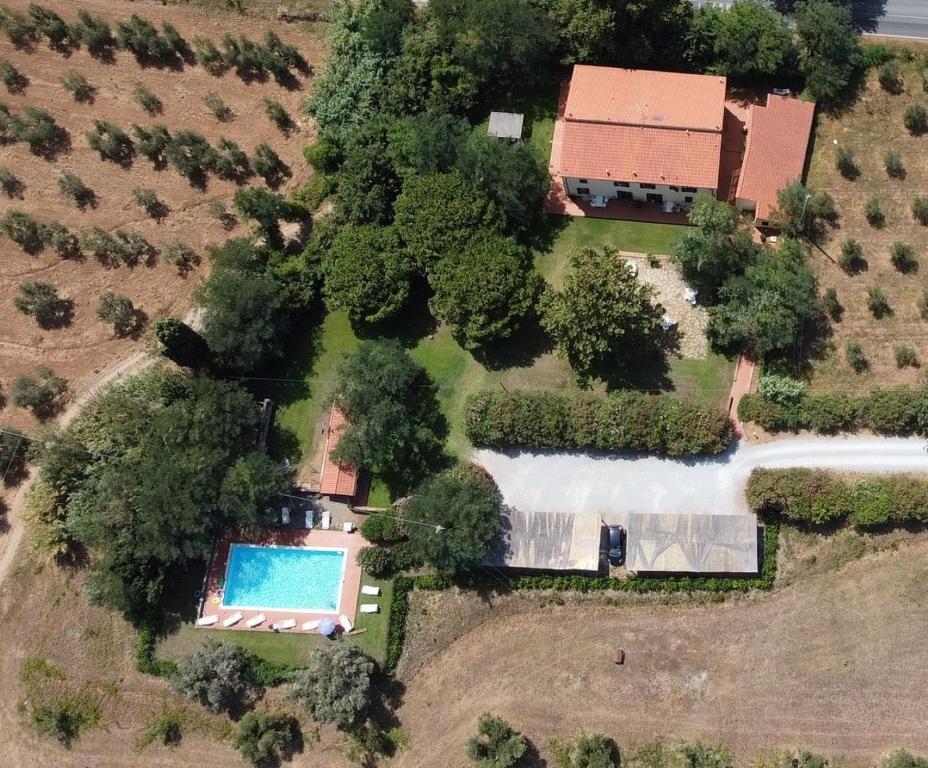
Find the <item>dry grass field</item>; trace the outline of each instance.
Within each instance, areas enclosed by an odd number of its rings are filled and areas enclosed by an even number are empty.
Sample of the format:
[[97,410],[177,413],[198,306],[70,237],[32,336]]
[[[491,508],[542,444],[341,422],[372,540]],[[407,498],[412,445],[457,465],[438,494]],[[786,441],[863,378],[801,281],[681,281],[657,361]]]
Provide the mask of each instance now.
[[[217,78],[195,65],[176,70],[139,65],[131,54],[118,50],[113,63],[100,63],[82,48],[65,57],[41,42],[31,51],[18,50],[3,36],[0,40],[0,56],[12,62],[30,81],[22,93],[10,94],[0,87],[0,99],[17,114],[28,104],[47,110],[70,133],[71,149],[52,162],[33,155],[24,143],[0,146],[0,164],[12,170],[26,185],[20,200],[0,197],[0,211],[15,207],[38,218],[60,222],[73,231],[95,224],[109,231],[122,228],[139,230],[154,247],[170,240],[184,240],[202,255],[205,245],[245,231],[241,224],[229,234],[208,212],[209,203],[218,200],[230,207],[236,185],[211,175],[206,190],[196,189],[170,167],[157,172],[146,158],[137,156],[129,169],[104,161],[89,148],[85,135],[95,119],[112,122],[131,134],[131,125],[165,124],[171,132],[187,129],[202,133],[214,146],[221,136],[237,142],[249,155],[262,141],[270,144],[293,173],[280,192],[305,183],[312,172],[301,157],[301,148],[312,141],[312,130],[298,111],[312,76],[298,75],[298,83],[287,89],[270,78],[265,82],[245,82],[230,71]],[[80,391],[88,379],[144,341],[117,338],[96,316],[97,297],[106,289],[128,296],[153,321],[166,314],[183,315],[205,266],[182,278],[171,265],[107,268],[90,258],[80,261],[60,260],[48,249],[35,256],[27,255],[13,243],[2,238],[0,250],[0,385],[8,396],[10,379],[44,363],[69,380],[73,391]],[[260,41],[271,27],[286,41],[297,46],[310,65],[318,66],[323,51],[318,38],[295,27],[227,14],[212,16],[197,8],[129,2],[59,0],[53,8],[70,23],[82,7],[114,24],[136,12],[158,25],[167,20],[189,41],[198,34],[218,42],[226,31]],[[11,307],[19,283],[32,280],[52,282],[63,296],[74,300],[74,321],[65,328],[46,331]],[[61,169],[72,170],[93,190],[99,202],[95,208],[82,211],[60,196],[56,182]],[[145,215],[131,199],[135,187],[151,187],[171,209],[160,224]],[[92,104],[79,104],[62,88],[61,79],[72,68],[84,75],[97,90]],[[264,114],[263,99],[279,100],[298,124],[287,137]],[[139,82],[155,93],[163,103],[163,113],[150,117],[132,98]],[[235,118],[221,124],[207,109],[202,100],[213,90],[232,108]],[[7,403],[0,411],[0,421],[27,428],[34,423],[28,413]],[[28,0],[4,0],[7,6],[24,12]]]
[[[837,261],[843,240],[851,237],[862,244],[868,268],[855,275],[848,275],[820,252],[812,251],[822,290],[835,288],[845,312],[841,321],[833,325],[833,349],[821,360],[813,362],[812,390],[866,391],[878,386],[911,385],[922,379],[922,371],[916,368],[897,369],[893,348],[900,344],[912,344],[924,364],[928,364],[928,321],[921,319],[916,303],[928,287],[928,228],[917,223],[910,210],[914,196],[928,194],[928,135],[911,136],[902,123],[906,107],[916,103],[928,107],[928,94],[923,91],[921,76],[922,58],[928,51],[928,46],[913,43],[908,45],[917,57],[913,62],[898,62],[904,79],[904,92],[892,95],[881,88],[874,70],[858,102],[843,114],[832,116],[820,114],[808,182],[812,188],[826,191],[834,197],[841,218],[823,249]],[[914,245],[922,267],[912,274],[902,274],[890,263],[889,248],[896,240]],[[867,287],[877,284],[887,293],[893,315],[877,321],[867,308]],[[854,181],[842,177],[835,167],[835,141],[853,152],[860,174]],[[859,340],[870,363],[870,371],[856,375],[847,363],[844,350],[847,340]],[[885,225],[878,229],[870,226],[863,211],[866,199],[872,194],[879,198],[886,217]],[[891,179],[884,170],[883,155],[892,148],[901,155],[907,172],[904,179]],[[889,44],[898,50],[899,40]]]
[[[928,614],[928,538],[910,536],[871,555],[866,544],[852,557],[840,557],[829,542],[816,548],[803,541],[791,541],[790,548],[802,553],[802,576],[772,593],[729,599],[723,603],[680,601],[675,606],[625,595],[609,603],[598,597],[557,599],[525,594],[496,601],[466,594],[415,594],[409,627],[414,634],[400,676],[406,687],[404,704],[397,713],[409,735],[409,746],[393,763],[397,768],[466,765],[462,747],[485,710],[505,718],[534,742],[543,759],[550,759],[549,738],[569,738],[581,730],[606,732],[625,749],[658,737],[728,744],[741,765],[766,752],[803,745],[838,757],[845,768],[862,768],[899,745],[919,753],[928,752],[928,695],[928,645],[923,641]],[[618,646],[626,650],[625,666],[612,665],[608,652]]]

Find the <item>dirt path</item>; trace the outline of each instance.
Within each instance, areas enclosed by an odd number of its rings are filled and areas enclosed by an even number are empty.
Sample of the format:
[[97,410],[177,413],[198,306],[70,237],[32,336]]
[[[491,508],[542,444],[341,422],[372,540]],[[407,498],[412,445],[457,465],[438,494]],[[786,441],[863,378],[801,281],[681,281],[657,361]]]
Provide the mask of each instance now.
[[[928,644],[923,639],[928,620],[928,541],[862,560],[839,571],[806,579],[773,593],[733,599],[713,605],[558,606],[541,596],[509,613],[493,610],[488,621],[474,621],[464,635],[414,672],[404,675],[405,699],[397,714],[410,736],[409,749],[397,758],[395,767],[464,765],[463,746],[481,712],[490,711],[511,721],[546,755],[549,738],[572,736],[580,730],[604,730],[625,747],[656,737],[726,743],[743,762],[764,750],[800,745],[845,757],[840,762],[850,768],[865,767],[888,750],[902,746],[917,753],[928,751]],[[622,668],[609,663],[608,650],[618,645],[627,651],[627,663]],[[442,605],[435,602],[423,619],[442,631]]]

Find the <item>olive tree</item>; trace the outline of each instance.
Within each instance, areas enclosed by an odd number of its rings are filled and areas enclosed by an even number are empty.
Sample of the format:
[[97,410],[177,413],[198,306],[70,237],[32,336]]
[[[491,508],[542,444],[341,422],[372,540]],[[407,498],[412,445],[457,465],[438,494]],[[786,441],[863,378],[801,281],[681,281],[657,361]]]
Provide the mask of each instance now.
[[528,743],[524,736],[512,728],[508,722],[489,713],[483,713],[478,720],[477,735],[467,741],[466,748],[469,759],[479,768],[513,768],[528,750]]
[[371,704],[371,675],[374,670],[374,663],[356,645],[346,642],[340,642],[313,649],[306,668],[294,673],[292,697],[298,702],[320,723],[332,723],[343,730],[359,724]]
[[196,700],[214,712],[226,711],[238,708],[253,693],[248,678],[249,654],[239,646],[228,642],[207,641],[202,647],[178,662],[177,672],[172,681],[174,688],[183,695]]

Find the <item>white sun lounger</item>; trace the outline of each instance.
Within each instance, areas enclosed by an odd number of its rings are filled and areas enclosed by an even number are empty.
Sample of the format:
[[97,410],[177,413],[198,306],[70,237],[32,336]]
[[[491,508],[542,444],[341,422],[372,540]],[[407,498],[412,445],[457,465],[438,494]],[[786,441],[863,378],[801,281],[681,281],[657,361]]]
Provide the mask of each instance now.
[[360,612],[364,614],[375,614],[379,612],[379,605],[371,603],[360,604]]
[[296,620],[292,618],[286,619],[276,623],[277,629],[293,629],[296,625]]
[[197,626],[210,626],[215,624],[219,622],[219,615],[211,615],[209,616],[204,616],[200,618],[196,621]]
[[347,521],[343,523],[342,529],[343,527],[343,532],[348,533],[352,533],[354,529],[353,522]]
[[361,589],[361,594],[371,596],[380,596],[380,588],[376,586],[370,585],[363,585]]
[[345,632],[351,632],[354,628],[353,624],[350,620],[346,615],[342,614],[339,618],[339,622]]
[[222,622],[224,627],[228,628],[236,624],[243,619],[243,614],[240,612],[236,612],[230,616]]
[[321,515],[321,528],[324,530],[330,530],[332,521],[331,514],[330,510],[324,510]]
[[246,625],[250,628],[256,627],[260,625],[266,621],[266,616],[262,613],[257,615],[246,621]]
[[302,631],[313,631],[317,630],[322,620],[313,620],[302,623]]

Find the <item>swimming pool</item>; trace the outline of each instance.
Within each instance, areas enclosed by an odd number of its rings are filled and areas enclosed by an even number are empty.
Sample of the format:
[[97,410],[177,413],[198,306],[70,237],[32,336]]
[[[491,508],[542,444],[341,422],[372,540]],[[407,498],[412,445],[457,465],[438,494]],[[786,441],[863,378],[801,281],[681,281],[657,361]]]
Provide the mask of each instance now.
[[232,544],[229,552],[222,606],[228,608],[290,610],[295,612],[338,613],[346,557],[345,550],[329,548],[274,547],[240,544]]

